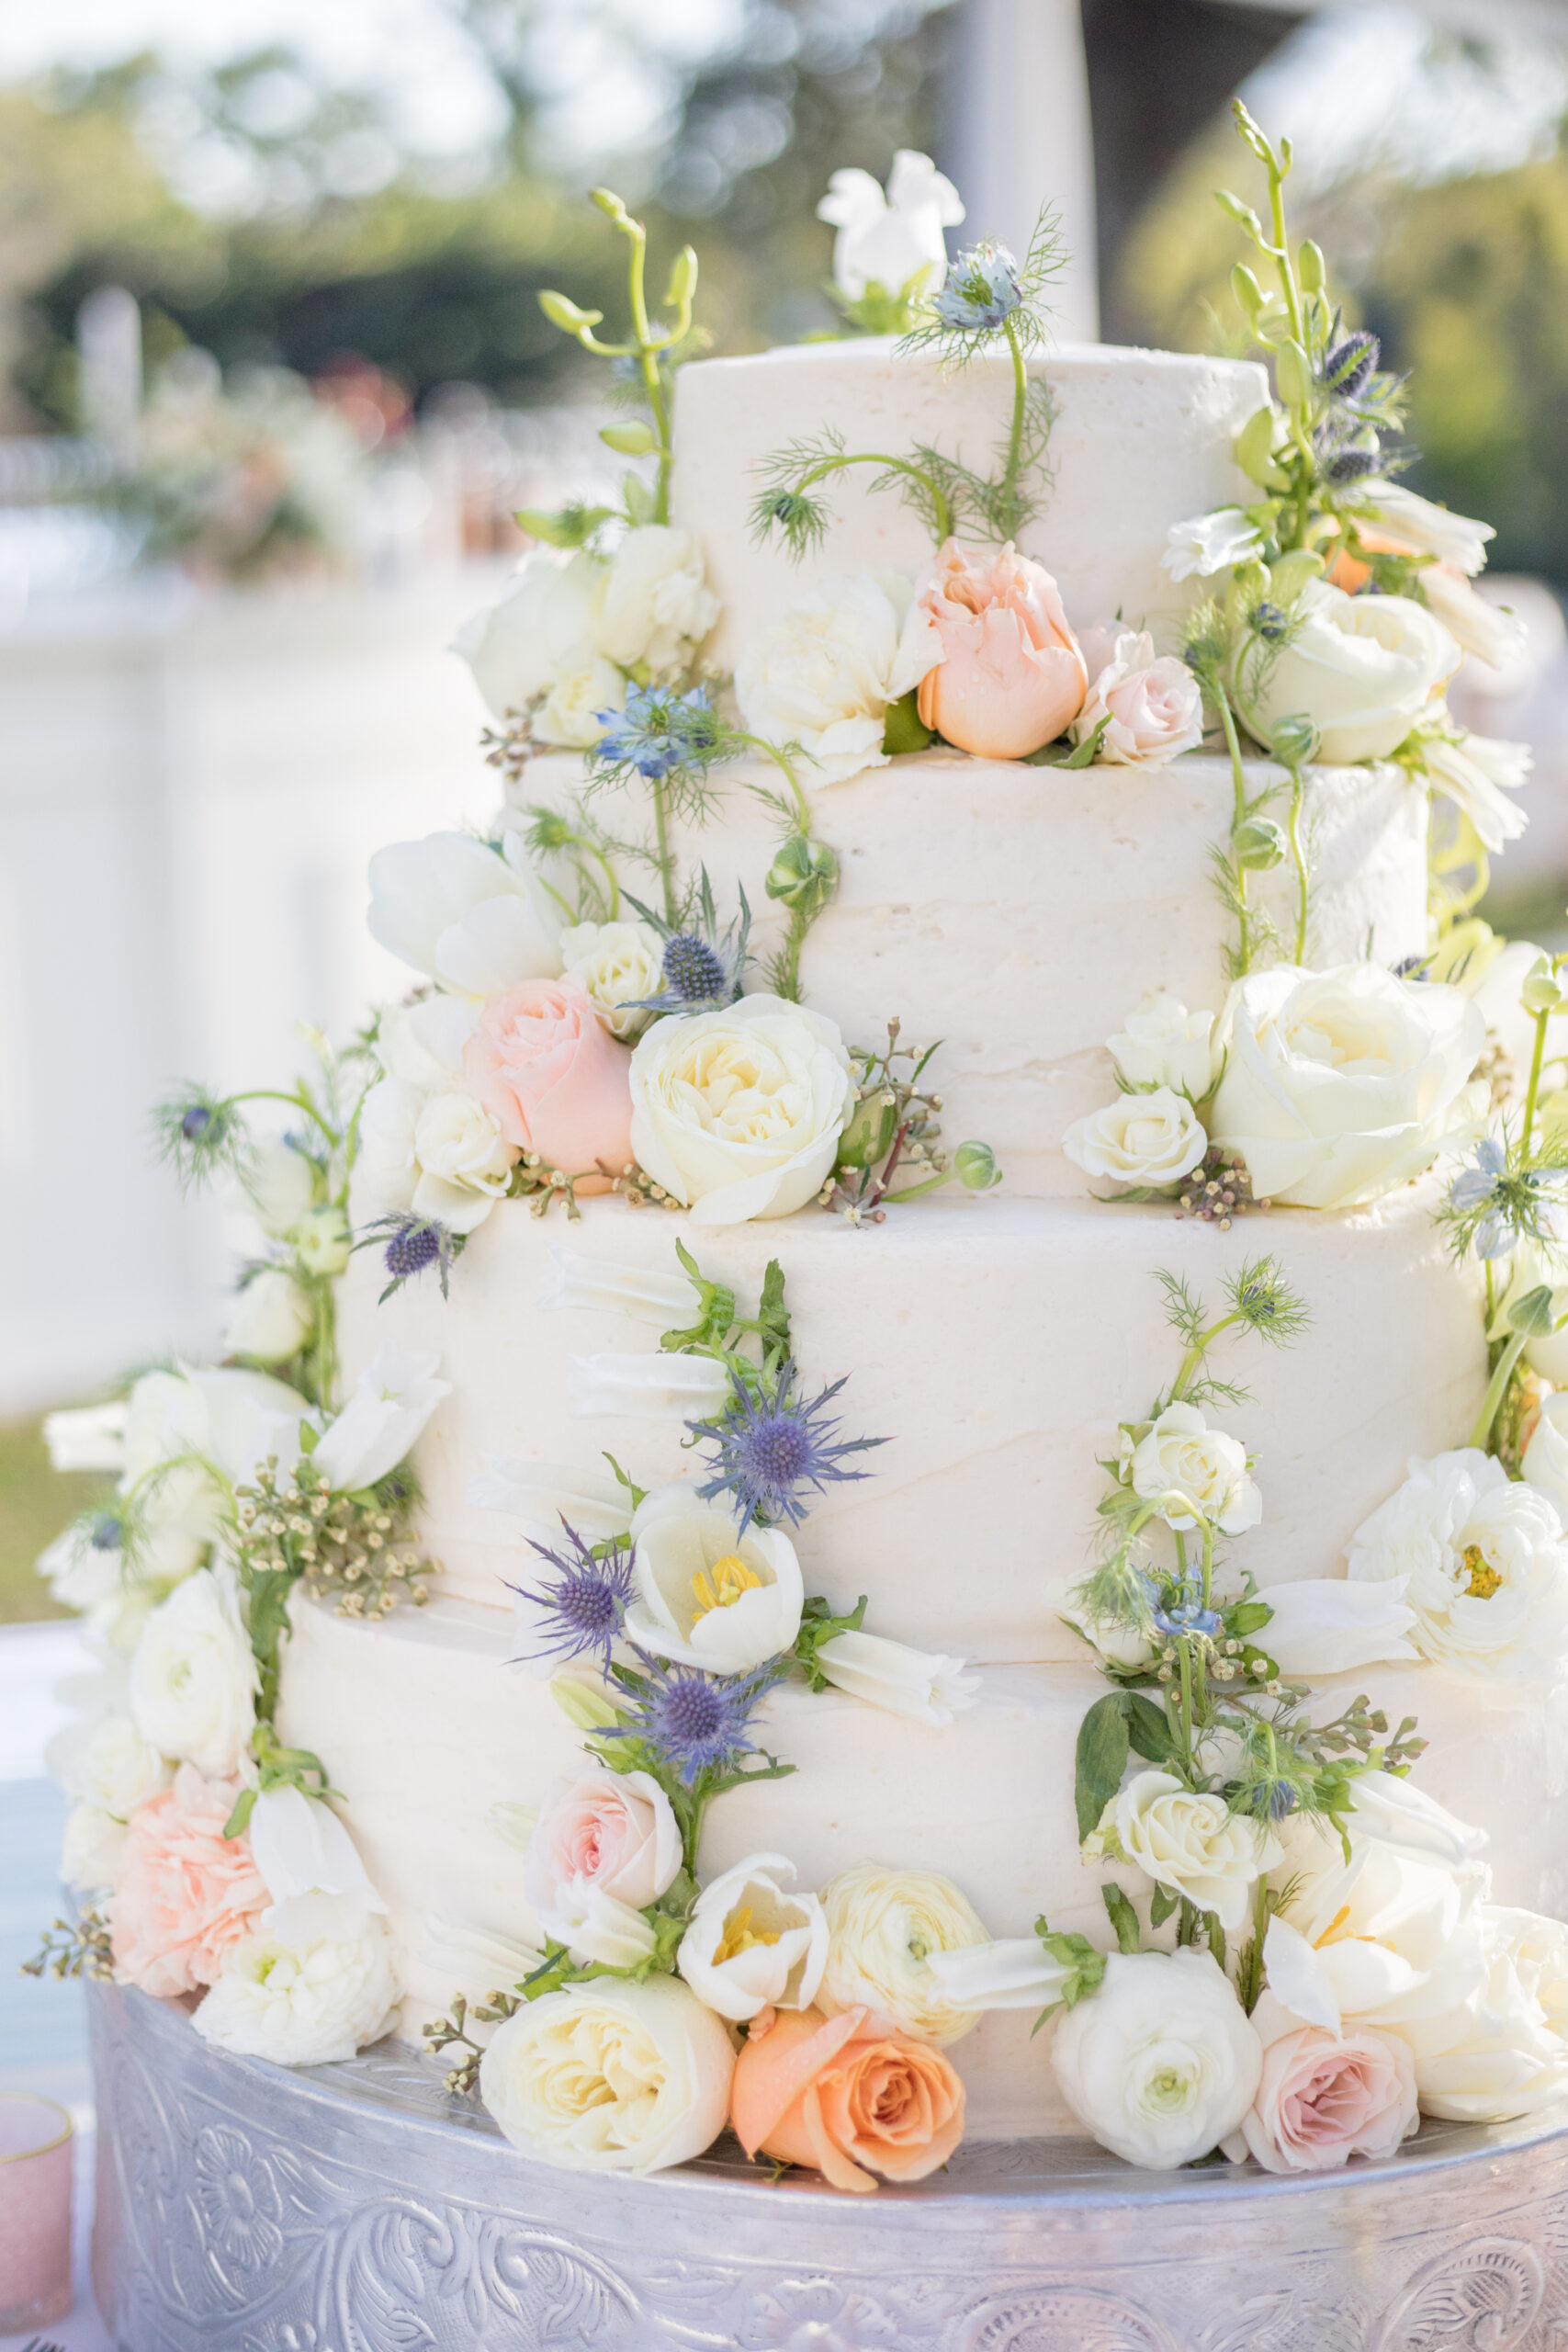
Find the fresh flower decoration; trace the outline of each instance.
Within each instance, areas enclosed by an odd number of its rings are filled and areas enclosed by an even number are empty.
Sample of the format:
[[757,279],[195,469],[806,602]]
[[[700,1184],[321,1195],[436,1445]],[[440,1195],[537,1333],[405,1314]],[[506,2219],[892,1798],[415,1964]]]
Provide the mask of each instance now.
[[961,224],[966,213],[955,188],[923,153],[901,149],[896,153],[886,193],[868,172],[852,167],[834,171],[816,215],[836,230],[829,295],[850,324],[872,334],[907,334],[931,285],[947,273],[944,228]]
[[[856,1226],[885,1222],[888,1205],[932,1192],[955,1180],[967,1191],[984,1193],[1003,1181],[991,1147],[976,1138],[960,1143],[950,1155],[940,1148],[942,1097],[921,1085],[936,1047],[919,1052],[900,1046],[901,1021],[889,1022],[886,1046],[879,1052],[855,1046],[849,1050],[856,1100],[837,1144],[833,1176],[824,1183],[818,1200]],[[908,1173],[914,1182],[894,1181]]]
[[809,2009],[800,2015],[762,2014],[754,2020],[735,2065],[730,2120],[747,2154],[815,2167],[833,2188],[859,2194],[875,2190],[879,2177],[898,2182],[925,2178],[946,2163],[963,2138],[964,2086],[939,2050],[887,2027],[873,2009],[856,2006],[826,2019]]
[[795,1866],[783,1856],[755,1854],[709,1883],[698,1895],[678,1953],[678,1972],[706,2006],[734,2023],[753,2019],[770,2009],[809,2010],[818,1990],[828,1957],[829,1928],[822,1901],[816,1894],[795,1893]]
[[721,926],[709,876],[704,867],[695,891],[675,923],[627,895],[658,944],[657,966],[645,996],[626,1001],[620,1010],[632,1015],[662,1012],[687,1014],[723,1011],[741,998],[745,975],[753,959],[748,948],[752,914],[743,887],[739,888],[739,915]]
[[238,1778],[209,1780],[192,1764],[183,1764],[170,1787],[142,1802],[130,1815],[119,1868],[107,1903],[115,1978],[161,1998],[187,1994],[216,1983],[226,1959],[252,1932],[269,1897],[244,1834],[230,1835],[229,1826],[243,1786]]
[[978,2013],[955,2005],[930,1964],[933,1955],[962,1951],[987,1942],[986,1927],[958,1888],[939,1874],[924,1871],[892,1871],[869,1861],[841,1871],[821,1890],[821,1902],[828,1927],[828,1951],[816,2005],[827,2016],[860,2008],[887,2019],[903,2033],[938,2047],[949,2047],[978,2024]]
[[1123,1028],[1106,1041],[1121,1083],[1127,1091],[1146,1091],[1165,1088],[1181,1094],[1194,1106],[1209,1095],[1217,1078],[1215,1040],[1216,1016],[1210,1011],[1191,1011],[1164,991],[1146,992],[1136,1010],[1127,1015]]
[[886,763],[892,752],[921,748],[932,722],[920,712],[919,733],[908,731],[908,702],[940,653],[921,614],[912,616],[916,593],[908,579],[888,571],[825,576],[779,619],[766,626],[747,642],[737,663],[734,692],[744,723],[755,735],[779,747],[795,746],[812,763],[812,781],[823,785],[842,783]]
[[1154,640],[1147,632],[1116,631],[1104,663],[1091,668],[1088,695],[1069,730],[1076,747],[1092,746],[1094,757],[1110,764],[1159,766],[1201,744],[1204,731],[1201,690],[1188,664],[1171,655],[1157,656]]
[[1019,759],[1039,751],[1063,734],[1083,707],[1089,683],[1084,657],[1068,622],[1055,582],[1038,563],[1017,554],[1010,539],[999,551],[969,549],[949,536],[919,579],[905,642],[907,667],[918,676],[917,710],[920,723],[960,749],[987,759]]
[[1344,2034],[1300,2023],[1266,1991],[1251,2020],[1262,2044],[1262,2066],[1253,2105],[1223,2145],[1234,2162],[1250,2155],[1268,2171],[1280,2174],[1332,2169],[1357,2155],[1387,2160],[1419,2127],[1419,2109],[1413,2053],[1398,2034],[1368,2027]]
[[221,1970],[191,2020],[197,2035],[214,2047],[286,2065],[312,2066],[350,2059],[395,2026],[403,1987],[396,1948],[384,1928],[378,1926],[349,1940],[317,1938],[296,1945],[265,1935],[244,1938],[226,1952]]
[[1051,2053],[1054,2075],[1066,2105],[1093,2137],[1129,2163],[1154,2170],[1173,2169],[1205,2154],[1239,2128],[1252,2105],[1262,2074],[1262,2046],[1223,1970],[1209,1953],[1181,1949],[1169,1954],[1138,1951],[1111,1954],[1097,1991],[1067,2009],[1055,2029]]
[[646,920],[635,922],[582,922],[565,929],[559,938],[564,977],[582,987],[609,1035],[631,1044],[647,1024],[646,1014],[662,983],[665,944],[654,923]]
[[1122,1197],[1146,1200],[1158,1192],[1169,1192],[1202,1165],[1210,1150],[1210,1137],[1190,1099],[1164,1086],[1122,1093],[1112,1105],[1072,1122],[1062,1139],[1063,1153],[1089,1174],[1125,1188]]

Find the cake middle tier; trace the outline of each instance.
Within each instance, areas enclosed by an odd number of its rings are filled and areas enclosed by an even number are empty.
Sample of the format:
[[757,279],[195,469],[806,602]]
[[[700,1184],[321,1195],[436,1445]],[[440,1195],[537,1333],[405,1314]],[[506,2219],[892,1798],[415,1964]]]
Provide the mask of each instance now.
[[846,1609],[866,1594],[868,1627],[932,1649],[988,1661],[1074,1658],[1083,1645],[1059,1616],[1088,1563],[1120,1421],[1140,1419],[1176,1374],[1182,1344],[1167,1322],[1160,1272],[1179,1273],[1214,1315],[1224,1311],[1224,1281],[1263,1251],[1279,1257],[1312,1318],[1291,1346],[1269,1348],[1250,1334],[1219,1344],[1213,1369],[1252,1388],[1256,1400],[1211,1414],[1254,1453],[1264,1521],[1235,1550],[1261,1584],[1337,1573],[1347,1538],[1403,1478],[1407,1458],[1464,1442],[1487,1379],[1482,1318],[1471,1275],[1454,1265],[1429,1216],[1434,1193],[1423,1185],[1348,1217],[1292,1209],[1250,1216],[1227,1233],[1158,1207],[945,1195],[891,1211],[883,1226],[860,1229],[820,1211],[734,1228],[695,1228],[685,1215],[591,1200],[578,1223],[504,1202],[469,1240],[445,1298],[431,1277],[377,1305],[383,1272],[361,1255],[344,1283],[341,1345],[351,1381],[387,1341],[436,1352],[454,1392],[436,1410],[415,1455],[426,1498],[422,1532],[448,1593],[497,1606],[539,1567],[520,1521],[466,1499],[487,1455],[603,1470],[605,1452],[645,1488],[692,1472],[697,1461],[682,1421],[575,1411],[570,1358],[656,1355],[659,1329],[602,1307],[544,1307],[558,1269],[609,1262],[677,1274],[676,1239],[753,1315],[769,1258],[783,1267],[803,1391],[847,1377],[834,1406],[845,1435],[887,1441],[848,1464],[868,1474],[816,1495],[796,1540],[808,1591]]

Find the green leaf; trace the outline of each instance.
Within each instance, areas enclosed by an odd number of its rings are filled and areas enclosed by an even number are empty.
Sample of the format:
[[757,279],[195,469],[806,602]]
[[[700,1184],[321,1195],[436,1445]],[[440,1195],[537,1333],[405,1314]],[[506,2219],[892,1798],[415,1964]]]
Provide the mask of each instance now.
[[1111,719],[1111,715],[1108,711],[1106,716],[1098,722],[1091,735],[1077,744],[1059,763],[1065,769],[1075,770],[1086,768],[1091,764],[1099,752]]
[[644,420],[637,419],[610,424],[600,428],[599,438],[615,453],[629,457],[644,456],[652,452],[658,446],[654,431]]
[[635,475],[627,474],[622,480],[623,510],[629,525],[635,529],[655,522],[657,514],[657,498],[655,490]]
[[1274,1611],[1265,1600],[1245,1600],[1234,1604],[1222,1612],[1228,1633],[1236,1639],[1258,1632],[1270,1619]]
[[1116,1691],[1106,1694],[1091,1707],[1079,1727],[1075,1756],[1075,1800],[1080,1844],[1097,1829],[1107,1803],[1117,1793],[1128,1758],[1129,1733],[1124,1693]]
[[1157,1929],[1178,1906],[1179,1897],[1165,1886],[1156,1883],[1150,1905],[1150,1926]]
[[912,690],[887,705],[885,713],[885,728],[882,750],[890,756],[923,751],[934,741],[934,731],[919,719],[918,712],[918,688]]
[[771,1259],[765,1271],[759,1309],[758,1327],[767,1356],[786,1356],[790,1349],[791,1329],[790,1316],[785,1305],[785,1277],[778,1261]]
[[1123,1954],[1135,1954],[1141,1950],[1142,1935],[1135,1909],[1127,1895],[1116,1885],[1108,1883],[1101,1890],[1103,1901],[1116,1936],[1119,1951]]
[[813,1691],[822,1691],[831,1687],[816,1660],[820,1645],[842,1633],[861,1631],[867,1605],[867,1596],[861,1595],[854,1608],[847,1612],[834,1613],[828,1600],[819,1594],[807,1597],[802,1611],[801,1623],[792,1654]]
[[1138,1693],[1130,1691],[1122,1694],[1122,1702],[1126,1714],[1130,1747],[1144,1759],[1156,1763],[1167,1763],[1172,1752],[1172,1735],[1168,1719],[1163,1708]]

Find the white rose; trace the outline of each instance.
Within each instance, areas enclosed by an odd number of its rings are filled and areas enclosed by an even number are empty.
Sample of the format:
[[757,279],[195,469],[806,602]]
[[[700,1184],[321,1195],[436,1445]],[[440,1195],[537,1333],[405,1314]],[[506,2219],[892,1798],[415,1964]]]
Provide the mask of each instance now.
[[660,993],[663,987],[663,942],[650,925],[641,921],[576,924],[562,932],[559,945],[564,972],[581,981],[604,1027],[618,1039],[630,1040],[639,1034],[650,1016],[637,1009],[640,1002]]
[[1271,1586],[1258,1595],[1273,1613],[1256,1639],[1288,1677],[1305,1677],[1358,1671],[1370,1664],[1413,1660],[1419,1655],[1409,1639],[1416,1616],[1404,1600],[1404,1579],[1396,1577],[1385,1583],[1361,1583],[1341,1578],[1302,1579]]
[[[353,1221],[362,1227],[390,1212],[405,1209],[464,1235],[475,1230],[506,1192],[517,1153],[502,1137],[493,1115],[459,1084],[461,1044],[457,1041],[447,1070],[439,1069],[434,1043],[426,1043],[408,1025],[391,1031],[389,1058],[405,1072],[417,1062],[434,1069],[435,1076],[417,1080],[396,1070],[368,1091],[360,1107],[357,1152],[351,1182],[350,1205]],[[472,1029],[477,1007],[432,999],[413,1011],[453,1015],[446,1025],[454,1039]]]
[[1350,1828],[1348,1860],[1339,1835],[1313,1817],[1295,1815],[1279,1826],[1285,1857],[1274,1874],[1275,1890],[1289,1898],[1269,1923],[1265,1940],[1265,1971],[1270,1992],[1301,2020],[1337,2033],[1363,2024],[1409,2034],[1427,2020],[1452,2018],[1478,1999],[1486,1974],[1480,1925],[1485,1872],[1450,1865]]
[[267,1267],[255,1273],[238,1294],[230,1313],[222,1344],[225,1354],[249,1357],[263,1363],[283,1363],[299,1351],[315,1326],[315,1308],[299,1283],[284,1268]]
[[1286,966],[1247,977],[1234,988],[1222,1021],[1221,1044],[1229,1055],[1209,1116],[1213,1140],[1246,1161],[1255,1196],[1315,1208],[1344,1208],[1372,1198],[1426,1170],[1440,1149],[1467,1132],[1472,1120],[1463,1091],[1484,1044],[1484,1020],[1462,991],[1444,984],[1406,982],[1365,963],[1315,974]]
[[1117,1851],[1158,1884],[1215,1916],[1228,1932],[1240,1928],[1247,1915],[1250,1887],[1282,1859],[1282,1849],[1272,1832],[1258,1823],[1232,1814],[1222,1796],[1190,1792],[1170,1773],[1152,1770],[1138,1772],[1105,1806],[1098,1828],[1084,1841],[1083,1851],[1092,1858]]
[[1177,1000],[1161,991],[1145,993],[1137,1009],[1127,1016],[1124,1029],[1107,1039],[1108,1049],[1130,1088],[1168,1089],[1196,1102],[1207,1095],[1213,1082],[1215,1015],[1208,1011],[1190,1012]]
[[750,732],[779,746],[797,743],[814,765],[812,780],[834,784],[886,763],[883,741],[887,705],[917,684],[930,662],[900,652],[901,637],[913,600],[912,583],[890,572],[828,576],[778,620],[763,628],[744,646],[736,667],[735,690],[743,722]]
[[988,1932],[965,1897],[952,1883],[931,1871],[891,1870],[868,1861],[840,1871],[820,1892],[829,1936],[828,1959],[816,2003],[827,2016],[863,2004],[917,2039],[942,2047],[956,2041],[978,2022],[978,2013],[958,2007],[942,1990],[928,1965],[931,1954],[989,1942]]
[[705,1885],[698,1898],[677,1956],[680,1974],[706,2007],[734,2022],[754,2018],[764,2007],[807,2009],[815,1999],[828,1955],[829,1927],[821,1904],[816,1894],[794,1893],[795,1865],[783,1856],[752,1855]]
[[497,1199],[505,1193],[515,1155],[490,1112],[472,1095],[456,1090],[434,1092],[426,1098],[414,1123],[413,1154],[423,1174],[463,1191],[477,1191]]
[[1538,2113],[1568,2095],[1568,1928],[1560,1921],[1526,1911],[1486,1905],[1481,1912],[1481,1936],[1487,1973],[1477,2004],[1447,2018],[1433,2018],[1411,2030],[1420,2107],[1427,2115],[1465,2122],[1500,2122]]
[[627,671],[644,663],[654,680],[671,679],[688,666],[698,645],[711,631],[720,614],[719,601],[705,585],[701,550],[692,534],[667,525],[649,525],[630,530],[616,549],[595,591],[588,634],[598,653]]
[[242,1614],[240,1592],[234,1570],[225,1567],[198,1569],[150,1613],[130,1668],[130,1705],[136,1728],[149,1746],[166,1758],[192,1763],[209,1779],[220,1779],[235,1771],[254,1729],[258,1671]]
[[244,1172],[244,1188],[263,1229],[275,1238],[288,1238],[310,1210],[314,1199],[313,1170],[304,1154],[282,1136],[270,1136],[261,1143]]
[[564,558],[552,549],[536,548],[525,554],[500,602],[472,616],[461,628],[452,648],[468,662],[491,714],[499,719],[520,712],[556,684],[563,657],[574,653],[587,640],[593,603],[606,567],[584,549]]
[[327,1942],[343,1945],[367,1936],[388,1907],[374,1888],[350,1835],[328,1804],[310,1797],[295,1786],[262,1791],[255,1799],[249,1823],[252,1856],[271,1899],[259,1922],[268,1939],[293,1946]]
[[1127,630],[1117,635],[1111,657],[1092,680],[1086,701],[1069,730],[1075,744],[1089,741],[1104,721],[1097,758],[1111,764],[1160,765],[1200,744],[1203,733],[1201,689],[1187,664],[1175,657],[1157,657],[1151,635]]
[[1063,1153],[1089,1174],[1124,1184],[1158,1187],[1175,1183],[1201,1165],[1208,1148],[1208,1136],[1186,1097],[1163,1085],[1150,1091],[1123,1094],[1107,1108],[1072,1123],[1063,1139]]
[[101,1405],[57,1411],[45,1415],[41,1430],[53,1470],[58,1473],[85,1471],[118,1474],[124,1469],[124,1441],[129,1408],[123,1399]]
[[1380,536],[1405,552],[1430,554],[1470,575],[1477,574],[1486,563],[1486,545],[1495,535],[1493,526],[1456,514],[1394,481],[1379,481],[1368,484],[1355,493],[1355,511],[1373,523]]
[[70,1796],[123,1823],[134,1807],[158,1792],[173,1780],[172,1769],[159,1751],[141,1735],[131,1716],[118,1713],[101,1718],[72,1748],[60,1770],[61,1782]]
[[311,1460],[335,1491],[347,1492],[370,1487],[390,1472],[411,1451],[437,1406],[451,1393],[451,1383],[437,1377],[440,1360],[435,1353],[389,1347],[381,1348],[361,1376],[348,1403],[328,1426],[316,1445]]
[[371,856],[368,871],[371,900],[367,922],[372,936],[389,952],[451,991],[479,996],[503,991],[531,978],[558,977],[561,911],[545,886],[544,872],[515,832],[507,832],[500,852],[465,833],[439,831],[422,840],[389,844]]
[[1191,1511],[1161,1513],[1172,1528],[1185,1532],[1204,1519],[1224,1534],[1235,1535],[1257,1524],[1263,1514],[1260,1491],[1248,1474],[1247,1451],[1239,1442],[1207,1425],[1199,1408],[1179,1401],[1168,1407],[1134,1443],[1123,1439],[1126,1469],[1134,1493],[1146,1502],[1173,1492],[1189,1498]]
[[248,1937],[226,1954],[219,1978],[205,1996],[192,2020],[199,2036],[216,2047],[283,2065],[311,2066],[346,2060],[391,2029],[402,1991],[396,1947],[378,1922],[362,1937],[347,1941],[318,1940],[290,1945],[268,1937]]
[[1525,831],[1529,816],[1505,796],[1527,783],[1534,760],[1529,746],[1466,733],[1459,741],[1435,735],[1423,738],[1421,748],[1427,780],[1468,818],[1483,847],[1495,854]]
[[631,1059],[632,1148],[637,1162],[703,1225],[728,1225],[789,1215],[809,1202],[831,1171],[838,1139],[854,1106],[854,1086],[840,1034],[832,1021],[771,995],[752,995],[720,1012],[663,1018],[639,1042]]
[[1262,2069],[1262,2046],[1225,1976],[1209,1953],[1184,1949],[1172,1953],[1111,1954],[1100,1986],[1061,2017],[1054,2035],[1051,2064],[1067,2107],[1096,2140],[1132,2165],[1171,2170],[1208,2153],[1239,2126],[1253,2102]]
[[566,749],[587,749],[599,742],[606,729],[605,713],[618,711],[625,704],[626,682],[615,666],[585,643],[563,657],[556,682],[536,709],[531,729],[537,741]]
[[802,1572],[793,1545],[784,1532],[752,1524],[739,1534],[732,1510],[716,1502],[705,1502],[690,1486],[676,1483],[648,1495],[631,1521],[635,1594],[623,1625],[626,1638],[646,1651],[715,1673],[742,1672],[792,1648],[799,1630],[805,1597]]
[[607,1978],[577,1984],[528,2003],[497,2029],[480,2064],[480,2098],[509,2141],[540,2161],[572,2169],[641,2174],[683,2163],[703,2153],[725,2127],[735,2054],[726,2025],[679,1981],[657,1974],[642,1984]]
[[1349,1577],[1361,1582],[1404,1578],[1403,1598],[1416,1614],[1413,1636],[1423,1656],[1459,1672],[1500,1684],[1550,1682],[1559,1676],[1568,1657],[1568,1546],[1555,1504],[1531,1484],[1510,1482],[1500,1462],[1473,1447],[1411,1462],[1406,1482],[1354,1532],[1348,1554]]
[[944,228],[963,222],[965,209],[953,184],[920,153],[900,149],[896,154],[886,194],[874,177],[863,169],[844,167],[833,172],[816,216],[837,229],[833,257],[834,283],[849,301],[859,301],[874,282],[890,295],[899,295],[916,277],[931,285],[946,271]]
[[907,1718],[943,1728],[956,1713],[966,1711],[976,1703],[982,1677],[965,1669],[964,1659],[924,1652],[902,1643],[858,1631],[847,1631],[818,1644],[814,1653],[817,1665],[830,1684],[864,1702]]
[[1461,661],[1460,649],[1431,613],[1410,598],[1378,595],[1352,596],[1316,579],[1304,586],[1292,615],[1292,634],[1278,646],[1247,642],[1236,659],[1233,684],[1236,705],[1248,728],[1265,745],[1271,742],[1273,727],[1283,718],[1305,716],[1319,731],[1318,756],[1326,765],[1387,758],[1404,740]]
[[112,1888],[118,1875],[127,1837],[125,1822],[92,1803],[80,1802],[67,1813],[58,1869],[62,1882],[79,1894],[97,1894]]
[[1258,553],[1263,544],[1259,531],[1242,509],[1232,507],[1185,519],[1170,526],[1160,564],[1175,583],[1197,574],[1205,577],[1243,562]]

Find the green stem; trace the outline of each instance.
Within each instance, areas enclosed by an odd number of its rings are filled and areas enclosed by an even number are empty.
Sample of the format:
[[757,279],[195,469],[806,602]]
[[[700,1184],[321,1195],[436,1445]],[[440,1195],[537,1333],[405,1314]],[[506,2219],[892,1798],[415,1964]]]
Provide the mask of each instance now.
[[1177,1644],[1181,1696],[1181,1724],[1183,1738],[1183,1760],[1190,1771],[1192,1759],[1192,1702],[1190,1645],[1184,1639],[1179,1639]]
[[1543,1012],[1535,1016],[1535,1035],[1524,1109],[1519,1157],[1521,1167],[1528,1166],[1550,1012]]
[[799,906],[791,910],[786,937],[775,968],[780,996],[792,1002],[799,1002],[799,954],[815,916]]
[[1228,1328],[1243,1319],[1239,1310],[1234,1310],[1200,1333],[1185,1356],[1170,1392],[1169,1402],[1179,1401],[1184,1396],[1190,1380],[1216,1339]]
[[1517,1332],[1511,1335],[1494,1372],[1474,1426],[1466,1442],[1469,1447],[1485,1450],[1513,1374],[1529,1339],[1529,1333]]
[[639,222],[627,221],[624,227],[630,242],[629,298],[638,362],[659,445],[657,485],[654,521],[661,526],[669,522],[669,497],[672,454],[669,410],[657,357],[664,338],[653,335],[648,316],[645,293],[646,232]]
[[1202,1535],[1201,1592],[1203,1608],[1208,1609],[1211,1603],[1214,1549],[1214,1532],[1212,1524],[1206,1520],[1201,1522]]
[[1010,314],[1003,322],[1011,357],[1014,383],[1011,423],[1002,487],[1001,511],[1007,518],[1010,533],[1016,526],[1017,491],[1028,390],[1025,360],[1013,317]]
[[1305,966],[1309,902],[1309,874],[1300,837],[1299,823],[1303,805],[1303,783],[1300,767],[1294,764],[1291,768],[1292,788],[1287,831],[1297,884],[1297,915],[1293,962],[1298,966]]
[[749,734],[740,734],[735,739],[771,759],[781,770],[788,782],[795,805],[799,831],[809,839],[811,832],[811,810],[792,763],[782,748],[762,738]]
[[[1246,821],[1246,779],[1237,731],[1227,695],[1216,680],[1213,689],[1221,718],[1232,769],[1234,801],[1233,832]],[[1251,939],[1247,908],[1247,869],[1238,864],[1234,867],[1235,884],[1239,908],[1239,926],[1238,977],[1245,977],[1250,968]]]
[[668,817],[664,783],[661,778],[649,779],[656,835],[656,860],[660,876],[665,920],[673,927],[677,920],[673,858],[669,845]]
[[802,494],[816,482],[852,465],[875,464],[904,474],[922,485],[932,501],[935,532],[939,543],[953,535],[952,511],[940,484],[921,469],[903,458],[880,453],[859,453],[852,455],[839,454],[809,469],[795,485],[796,494]]

